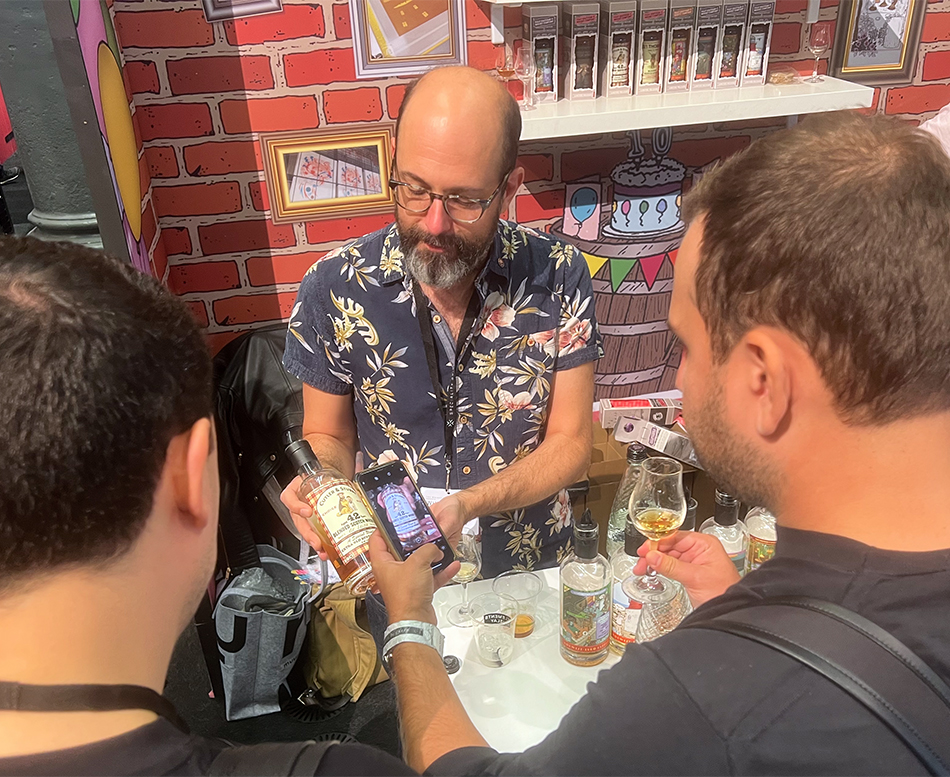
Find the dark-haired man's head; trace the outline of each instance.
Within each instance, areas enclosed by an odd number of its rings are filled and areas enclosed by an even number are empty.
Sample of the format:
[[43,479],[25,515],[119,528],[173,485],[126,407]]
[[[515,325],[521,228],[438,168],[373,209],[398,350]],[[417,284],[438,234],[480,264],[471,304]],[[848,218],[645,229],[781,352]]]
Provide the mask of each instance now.
[[411,186],[417,193],[424,190],[441,195],[458,195],[468,200],[490,201],[481,212],[477,205],[472,213],[458,212],[436,198],[424,213],[403,206],[410,196],[408,188],[396,186],[396,220],[407,272],[425,285],[448,289],[472,275],[483,264],[494,237],[500,214],[505,210],[523,180],[523,170],[516,166],[521,120],[517,104],[503,86],[486,74],[467,67],[448,67],[430,71],[411,86],[402,103],[396,131],[393,178]]
[[[174,646],[210,580],[215,562],[219,491],[211,412],[211,363],[201,334],[187,307],[157,281],[101,253],[66,243],[47,243],[27,238],[0,237],[0,489],[0,662],[3,681],[45,685],[84,684],[141,685],[161,693]],[[150,722],[156,715],[145,710],[131,709],[91,713],[0,711],[0,757],[73,747],[122,734]]]
[[718,482],[755,501],[769,503],[783,487],[777,452],[802,420],[823,418],[824,428],[874,428],[950,409],[950,161],[932,137],[900,122],[851,114],[812,116],[793,129],[768,135],[709,174],[688,194],[683,208],[691,225],[678,256],[670,322],[685,344],[680,380],[684,395],[684,415],[700,455]]

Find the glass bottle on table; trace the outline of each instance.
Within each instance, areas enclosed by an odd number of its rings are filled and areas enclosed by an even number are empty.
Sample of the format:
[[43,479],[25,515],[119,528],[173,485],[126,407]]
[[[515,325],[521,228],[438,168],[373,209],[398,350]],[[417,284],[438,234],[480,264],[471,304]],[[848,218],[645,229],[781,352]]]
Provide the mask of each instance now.
[[718,538],[741,576],[744,574],[749,541],[746,527],[743,521],[738,518],[739,503],[737,498],[723,491],[717,489],[715,493],[715,504],[714,515],[704,521],[700,528],[701,532]]
[[[679,462],[667,457],[652,457],[642,462],[639,480],[631,496],[629,510],[635,528],[650,541],[651,547],[655,549],[660,541],[675,534],[684,521],[687,505],[682,483],[683,467]],[[630,597],[644,603],[667,603],[676,596],[677,590],[672,583],[656,573],[654,569],[648,566],[646,574],[629,578],[624,584],[624,589]]]
[[746,516],[745,521],[749,537],[749,543],[745,566],[746,574],[756,569],[773,556],[775,552],[777,538],[776,517],[764,507],[753,507]]
[[361,596],[376,585],[368,554],[368,542],[376,527],[368,507],[355,484],[334,469],[322,466],[307,440],[298,440],[287,446],[286,455],[302,479],[297,496],[311,507],[312,513],[309,522],[321,540],[325,552],[348,592],[355,596]]
[[606,555],[609,560],[625,546],[625,536],[629,519],[629,499],[639,478],[640,464],[650,456],[647,450],[641,443],[632,443],[628,446],[626,454],[627,468],[619,484],[611,509],[608,521],[606,544]]
[[605,659],[608,651],[610,634],[610,599],[611,581],[610,568],[605,558],[598,553],[599,528],[593,519],[589,510],[585,510],[581,518],[574,525],[573,550],[560,564],[560,652],[562,657],[571,664],[582,666],[596,665]]
[[460,568],[457,574],[453,577],[453,581],[462,585],[462,599],[461,603],[451,608],[447,614],[449,622],[458,627],[470,627],[472,623],[471,611],[468,596],[467,585],[477,577],[481,569],[481,554],[477,537],[473,535],[463,534],[456,548],[456,557],[460,563]]
[[637,531],[632,521],[627,521],[625,533],[625,544],[610,560],[612,576],[611,593],[611,631],[609,648],[612,653],[622,655],[627,645],[635,641],[642,603],[629,597],[623,589],[623,582],[634,574],[634,568],[638,559],[637,550],[647,539]]

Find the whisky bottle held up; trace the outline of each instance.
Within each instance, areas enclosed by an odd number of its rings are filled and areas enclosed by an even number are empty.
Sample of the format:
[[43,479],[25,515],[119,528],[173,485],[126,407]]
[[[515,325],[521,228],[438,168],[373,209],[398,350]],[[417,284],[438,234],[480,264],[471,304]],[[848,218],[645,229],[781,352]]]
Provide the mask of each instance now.
[[376,585],[368,555],[368,540],[376,528],[368,508],[354,483],[332,468],[322,466],[306,439],[290,443],[285,452],[302,479],[297,495],[312,508],[312,514],[309,521],[322,542],[324,550],[347,590],[355,596],[360,596]]

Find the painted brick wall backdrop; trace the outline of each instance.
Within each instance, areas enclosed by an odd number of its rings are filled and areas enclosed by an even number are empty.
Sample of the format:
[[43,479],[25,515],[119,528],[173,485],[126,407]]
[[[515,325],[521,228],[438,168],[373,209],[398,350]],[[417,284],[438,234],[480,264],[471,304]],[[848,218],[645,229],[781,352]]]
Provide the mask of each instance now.
[[[158,273],[187,301],[206,330],[213,350],[248,328],[288,317],[302,273],[318,258],[342,242],[389,223],[392,217],[385,215],[274,225],[270,220],[258,132],[350,125],[396,119],[406,86],[406,79],[355,80],[349,5],[331,0],[284,0],[283,12],[236,21],[208,24],[197,0],[115,0],[112,10],[147,166],[143,190],[150,191],[159,230],[153,257]],[[523,143],[522,160],[529,174],[510,215],[543,230],[561,215],[564,182],[596,174],[605,175],[626,156],[630,138],[623,134]],[[876,90],[874,109],[919,122],[950,101],[950,0],[929,2],[914,84]],[[785,125],[781,118],[733,124],[714,123],[675,129],[671,155],[689,166],[700,166],[741,149],[757,137]],[[778,0],[772,49],[774,62],[789,62],[802,72],[810,72],[811,63],[803,49],[805,0]],[[494,66],[487,3],[466,0],[469,64],[487,71]],[[506,37],[519,37],[520,8],[505,11]],[[836,19],[838,2],[822,0],[822,18]]]

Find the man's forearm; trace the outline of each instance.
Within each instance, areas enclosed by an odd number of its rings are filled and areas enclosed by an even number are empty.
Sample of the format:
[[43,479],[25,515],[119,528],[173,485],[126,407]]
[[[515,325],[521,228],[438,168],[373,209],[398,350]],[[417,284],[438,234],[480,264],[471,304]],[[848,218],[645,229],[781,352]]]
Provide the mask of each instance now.
[[442,661],[437,652],[428,646],[412,643],[404,643],[396,646],[393,652],[394,674],[406,763],[421,772],[439,757],[460,747],[475,746],[488,746],[467,715],[444,668]]
[[355,467],[356,445],[344,442],[331,435],[315,433],[305,434],[305,439],[309,442],[315,454],[323,466],[335,469],[347,478],[352,479],[355,473]]
[[533,451],[524,458],[513,463],[497,474],[459,493],[467,518],[488,515],[528,506],[550,497],[562,488],[584,479],[590,462],[592,444],[590,435],[577,438],[556,434],[548,437]]

